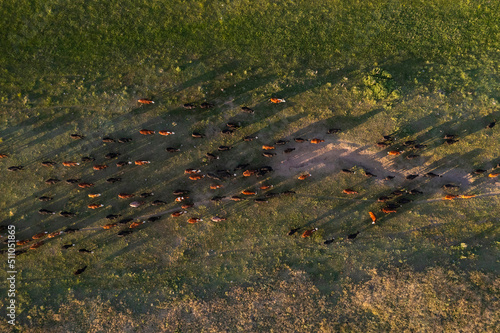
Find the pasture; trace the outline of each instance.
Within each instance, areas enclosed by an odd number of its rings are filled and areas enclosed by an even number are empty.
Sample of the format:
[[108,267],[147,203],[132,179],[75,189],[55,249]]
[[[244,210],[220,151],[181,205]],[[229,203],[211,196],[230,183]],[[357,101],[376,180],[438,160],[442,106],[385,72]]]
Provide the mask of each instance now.
[[[487,176],[500,170],[500,125],[485,128],[500,117],[499,72],[500,32],[498,2],[483,1],[313,1],[124,1],[99,2],[21,1],[3,3],[0,46],[0,153],[9,156],[0,160],[1,179],[0,226],[16,225],[16,240],[29,239],[37,233],[80,229],[43,240],[40,248],[28,249],[36,240],[17,248],[16,326],[9,325],[3,314],[8,300],[5,286],[0,287],[1,331],[28,332],[378,332],[383,331],[498,332],[500,280],[499,179]],[[186,189],[192,206],[180,217],[170,215],[181,209],[173,190]],[[272,172],[244,178],[243,171],[270,165]],[[185,169],[200,169],[205,178],[190,181]],[[207,176],[226,169],[232,175],[218,181]],[[263,156],[262,145],[274,145],[272,158]],[[229,123],[240,125],[232,134],[221,133]],[[95,184],[92,188],[81,188],[66,179]],[[384,214],[381,209],[391,202],[397,213]],[[392,135],[388,147],[377,147],[385,135]],[[458,141],[448,145],[443,136],[453,133]],[[444,200],[445,195],[471,195],[475,197]],[[147,221],[135,229],[128,228],[131,221]],[[301,238],[302,232],[318,228],[309,238]],[[65,168],[63,161],[76,161],[81,165]],[[404,143],[410,140],[425,146],[418,149]],[[118,193],[135,194],[131,199],[119,199]],[[241,195],[244,190],[257,191],[257,196]],[[55,215],[40,215],[39,209],[54,211]],[[74,217],[59,216],[60,211],[74,212]],[[10,166],[24,166],[22,171],[7,171]],[[286,99],[284,103],[270,103],[273,97]],[[130,207],[132,201],[144,201],[139,208]],[[139,134],[143,128],[155,131],[152,135]],[[41,165],[43,161],[57,162],[52,168]],[[224,221],[212,222],[211,216],[226,217]],[[61,181],[51,185],[44,182],[53,177]],[[203,102],[213,103],[214,108],[200,108]],[[143,98],[154,100],[153,104],[137,103]],[[380,196],[391,196],[389,202],[379,202]],[[378,220],[373,225],[369,213],[373,211]],[[103,170],[92,169],[101,163],[109,166]],[[187,102],[197,105],[191,110],[182,106]],[[0,279],[7,279],[7,269],[2,269]],[[202,133],[205,138],[193,138],[192,132]],[[173,135],[159,135],[158,131],[173,131]],[[397,156],[387,154],[391,150],[404,152]],[[443,177],[424,177],[429,171]],[[106,219],[109,214],[121,215],[115,220]],[[315,145],[309,141],[314,138],[325,140]],[[49,201],[38,201],[41,196],[54,197]],[[119,223],[110,229],[102,228],[108,223]],[[117,161],[133,162],[118,168]],[[113,184],[105,181],[110,178],[122,178]],[[229,200],[233,196],[246,197],[241,201]],[[217,155],[219,159],[208,159],[206,153]],[[345,189],[353,189],[357,194],[344,194]],[[187,223],[194,216],[204,221]],[[96,161],[81,162],[86,155]],[[242,112],[245,105],[255,113]],[[121,154],[108,160],[108,153]],[[151,161],[137,166],[136,160]],[[77,132],[83,139],[69,137]],[[222,145],[233,148],[219,152]],[[422,194],[407,193],[417,188]],[[102,142],[107,136],[116,142]],[[104,207],[88,209],[94,203]],[[355,240],[347,237],[359,231]]]

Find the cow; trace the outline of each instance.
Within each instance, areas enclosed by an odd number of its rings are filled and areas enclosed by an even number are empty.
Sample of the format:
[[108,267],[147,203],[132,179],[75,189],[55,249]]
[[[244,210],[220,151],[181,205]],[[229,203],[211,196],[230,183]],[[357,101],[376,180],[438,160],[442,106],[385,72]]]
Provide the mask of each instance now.
[[178,196],[177,198],[176,196],[175,202],[182,202],[190,198],[187,196]]
[[284,153],[287,154],[292,152],[296,149],[294,148],[288,148],[284,150]]
[[343,193],[351,195],[352,194],[356,194],[360,193],[356,191],[351,189],[345,189],[344,188]]
[[257,136],[245,136],[243,139],[244,141],[249,142],[254,140],[258,138]]
[[189,191],[187,190],[176,189],[178,190],[175,190],[174,189],[173,194],[177,196],[189,194]]
[[55,214],[55,212],[45,209],[41,209],[37,212],[39,212],[39,214],[44,215],[51,215]]
[[411,175],[407,175],[406,178],[408,180],[412,180],[418,177],[420,175],[416,174],[409,174]]
[[42,196],[37,199],[40,201],[49,201],[53,200],[53,197],[46,196]]
[[71,134],[70,136],[71,138],[76,140],[81,139],[85,138],[84,137],[83,135],[77,134]]
[[218,151],[227,151],[233,148],[230,146],[229,146],[222,145],[218,147]]
[[209,109],[214,107],[216,106],[212,103],[206,102],[204,102],[200,104],[200,108],[205,109]]
[[294,228],[290,229],[288,233],[286,234],[290,236],[295,234],[295,233],[301,229],[299,226],[298,228]]
[[7,158],[10,156],[6,154],[0,154],[0,159]]
[[372,173],[365,170],[365,176],[370,178],[373,177],[378,177]]
[[347,236],[347,239],[352,240],[356,238],[359,234],[361,232],[357,231],[356,233],[350,234]]
[[219,159],[219,156],[217,156],[213,154],[207,152],[205,155],[206,156],[208,160],[212,160]]
[[87,266],[85,266],[81,268],[76,270],[73,274],[75,275],[79,275],[81,274],[86,270]]
[[120,153],[111,152],[105,155],[106,160],[107,159],[112,159],[117,157],[121,155]]
[[194,203],[185,203],[181,205],[182,210],[183,209],[187,209],[190,208],[194,206]]
[[290,142],[288,141],[290,140],[278,140],[278,141],[274,143],[277,145],[284,145]]
[[495,178],[499,176],[500,174],[500,172],[493,172],[489,174],[488,177],[491,178]]
[[81,161],[84,163],[91,162],[95,161],[95,158],[88,156],[84,156],[86,157],[82,157]]
[[184,174],[196,174],[201,173],[201,170],[197,169],[187,168],[189,169],[185,169]]
[[42,166],[49,167],[53,167],[57,164],[55,162],[51,161],[45,161],[41,162]]
[[118,141],[118,143],[128,143],[134,140],[131,138],[119,138]]
[[204,221],[202,219],[197,217],[192,217],[194,218],[189,218],[187,222],[191,224],[192,224]]
[[387,214],[391,213],[395,213],[397,212],[396,209],[387,207],[383,207],[381,210],[382,212]]
[[109,137],[104,137],[102,140],[102,142],[107,143],[114,143],[115,141],[113,138]]
[[32,244],[29,249],[35,249],[43,245],[45,243],[43,242],[38,242],[33,244]]
[[61,248],[66,250],[67,249],[75,246],[75,244],[65,244],[67,245],[63,245]]
[[24,166],[12,166],[7,168],[8,171],[12,171],[15,172],[20,171],[24,169]]
[[138,99],[138,102],[141,104],[154,104],[154,101],[153,100],[142,98],[144,99]]
[[146,129],[142,129],[138,132],[140,132],[140,134],[145,135],[151,135],[155,134],[155,131],[153,130]]
[[312,228],[314,229],[309,229],[305,231],[304,232],[301,237],[304,238],[310,237],[312,234],[318,230],[318,228]]
[[112,183],[118,182],[122,180],[122,178],[118,177],[112,177],[105,180],[107,181],[105,182]]
[[140,226],[146,222],[144,221],[137,221],[139,222],[134,222],[130,224],[129,228],[132,229],[136,228]]
[[263,152],[262,155],[262,156],[270,158],[276,156],[276,153]]
[[413,189],[408,192],[410,195],[422,194],[424,193],[416,189]]
[[180,149],[178,148],[171,147],[167,147],[166,150],[167,152],[172,153],[180,152]]
[[115,227],[119,224],[117,223],[110,223],[105,225],[104,224],[103,229],[107,229],[107,230]]
[[124,166],[132,164],[132,162],[130,161],[120,161],[116,163],[116,166],[119,167],[124,167]]
[[160,200],[156,200],[152,202],[153,207],[154,206],[164,205],[167,203],[164,201]]
[[275,187],[272,185],[261,185],[260,188],[261,190],[265,190]]
[[272,97],[274,98],[270,98],[270,102],[274,104],[277,104],[286,102],[285,99],[279,98]]
[[130,203],[129,206],[133,208],[136,208],[141,206],[145,203],[142,201],[134,201]]
[[391,191],[391,195],[396,196],[401,196],[407,192],[404,190],[396,190],[392,192]]
[[44,232],[38,233],[32,236],[32,239],[35,240],[42,238],[49,232],[46,231]]
[[66,211],[61,211],[59,214],[60,216],[65,217],[75,217],[76,215],[75,213]]
[[313,144],[317,144],[325,142],[325,140],[321,139],[314,138],[309,141]]
[[456,135],[452,134],[445,134],[443,138],[446,140],[450,140],[450,139],[452,140],[456,138]]
[[83,183],[79,183],[78,186],[78,187],[83,188],[87,188],[95,186],[93,185],[95,184],[91,183],[81,182]]
[[46,236],[49,238],[53,238],[58,236],[62,234],[64,232],[60,231],[57,231],[55,232],[50,233]]
[[307,178],[312,176],[309,172],[308,174],[304,174],[299,176],[298,178],[299,180],[303,180],[307,179]]
[[174,132],[165,130],[161,130],[160,132],[159,130],[159,134],[164,136],[173,135],[176,133]]
[[342,131],[340,128],[330,128],[332,129],[328,129],[326,133],[329,134],[336,134]]
[[81,179],[68,179],[67,178],[66,183],[71,184],[75,184],[81,182]]
[[442,177],[442,175],[439,175],[432,172],[429,172],[427,173],[423,176],[430,178]]
[[246,195],[255,195],[258,194],[254,191],[248,190],[243,190],[241,193],[241,194]]
[[243,176],[246,177],[252,176],[252,175],[256,174],[258,170],[252,169],[247,169],[249,170],[245,170],[243,173]]
[[192,103],[186,103],[182,106],[186,109],[193,109],[197,107]]
[[397,156],[403,153],[403,151],[400,151],[392,150],[388,152],[388,155],[393,156]]
[[262,148],[264,150],[273,150],[276,148],[273,146],[267,145],[263,145]]
[[450,194],[446,195],[443,199],[444,200],[454,200],[454,199],[459,197],[459,195],[451,195]]
[[228,127],[232,129],[237,129],[241,127],[239,124],[229,122],[225,125]]
[[55,184],[59,182],[60,182],[60,180],[55,178],[51,178],[46,180],[45,179],[45,183],[50,185]]
[[151,162],[147,160],[137,160],[133,163],[135,163],[135,165],[143,165],[150,164]]
[[248,107],[244,106],[241,108],[242,112],[250,114],[253,114],[254,112],[254,110]]
[[417,154],[411,154],[407,156],[406,159],[415,159],[421,156]]
[[294,141],[298,143],[303,143],[308,141],[308,139],[298,138],[294,138]]
[[97,171],[106,169],[108,166],[104,164],[100,165],[95,165],[93,166],[93,170]]
[[218,189],[223,187],[223,185],[219,184],[211,184],[210,187],[210,189]]
[[172,213],[171,214],[172,217],[178,217],[182,215],[187,213],[187,211],[185,210],[181,211],[176,211]]
[[205,175],[195,174],[197,175],[193,175],[189,176],[189,179],[192,180],[199,180],[205,177]]
[[377,220],[377,219],[374,213],[370,211],[369,214],[369,215],[372,220],[372,224],[375,224]]
[[197,132],[194,132],[190,135],[194,138],[203,138],[206,136],[202,134]]
[[24,239],[26,240],[16,241],[16,245],[18,246],[22,246],[28,244],[30,241],[31,243],[31,239]]
[[93,251],[91,251],[84,248],[80,249],[77,251],[80,253],[87,253],[91,254],[95,252]]
[[213,222],[217,222],[224,221],[227,219],[222,217],[216,216],[212,216],[211,219]]
[[490,129],[494,127],[496,124],[496,120],[493,121],[486,126],[486,129]]
[[103,204],[97,204],[93,203],[95,204],[89,204],[87,207],[90,209],[96,209],[100,208],[104,206]]
[[458,197],[465,199],[476,197],[476,195],[472,195],[474,194],[470,195],[461,195]]
[[70,167],[79,166],[80,164],[80,163],[72,161],[64,161],[66,162],[62,162],[63,166]]

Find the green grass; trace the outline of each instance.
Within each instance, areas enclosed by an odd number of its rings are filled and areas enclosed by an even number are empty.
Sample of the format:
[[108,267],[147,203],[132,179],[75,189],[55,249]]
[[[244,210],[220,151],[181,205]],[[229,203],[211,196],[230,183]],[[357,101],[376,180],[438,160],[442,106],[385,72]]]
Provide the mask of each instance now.
[[[276,1],[137,1],[7,2],[0,6],[4,18],[0,25],[0,152],[11,156],[0,161],[5,177],[1,178],[0,225],[16,224],[17,239],[27,239],[37,232],[62,230],[70,225],[87,230],[55,238],[18,258],[18,331],[39,332],[245,331],[401,331],[493,331],[497,330],[499,260],[498,195],[482,196],[467,200],[443,201],[440,183],[423,178],[398,184],[409,189],[420,188],[426,193],[394,214],[383,216],[376,198],[394,191],[394,185],[363,177],[362,168],[387,170],[386,150],[374,147],[384,134],[394,133],[397,147],[409,139],[428,144],[417,161],[395,158],[391,166],[401,174],[435,171],[465,183],[463,175],[477,168],[491,169],[500,162],[499,129],[483,129],[492,119],[500,119],[498,100],[499,4],[487,1],[322,1],[308,2]],[[295,172],[225,182],[225,189],[208,190],[209,180],[189,181],[182,170],[195,166],[205,171],[233,167],[244,162],[257,166],[278,163],[260,156],[260,145],[297,137],[321,137],[338,149],[347,142],[373,157],[357,164],[353,154],[322,166],[322,154],[310,167],[314,177],[300,183]],[[197,204],[188,215],[204,217],[205,222],[190,226],[183,217],[173,219],[168,215],[125,238],[116,237],[117,229],[102,230],[107,213],[133,217],[153,215],[174,208],[172,190],[186,187]],[[151,159],[151,165],[93,172],[89,164],[75,168],[44,168],[39,162],[77,160],[88,154],[105,163],[104,155],[112,150],[123,154],[119,159]],[[250,202],[205,202],[214,195],[232,195],[263,182],[276,185],[272,191],[295,190],[299,195],[272,199],[266,206]],[[151,191],[168,205],[133,209],[117,193]],[[462,191],[477,194],[498,192],[498,180],[478,176]],[[97,184],[92,190],[79,190],[63,182],[48,187],[43,180],[77,178]],[[295,226],[319,227],[319,231],[307,240],[285,234]],[[39,208],[77,211],[77,219],[38,215]],[[219,145],[233,145],[217,162],[206,162],[205,152],[215,152]],[[215,102],[216,109],[184,111],[182,103]],[[138,133],[141,128],[174,130],[174,136],[143,136]],[[218,134],[228,120],[243,125],[232,137]],[[133,137],[131,144],[101,144],[102,136]],[[96,251],[91,255],[61,250],[62,245],[70,243]],[[342,188],[357,188],[359,200],[342,200]],[[445,133],[458,134],[460,142],[450,146],[441,144]],[[106,207],[92,212],[85,207],[90,202],[103,202]],[[286,104],[272,105],[267,101],[272,95],[286,98]],[[155,105],[138,107],[137,98],[154,98]],[[227,221],[215,223],[208,220],[215,213],[229,217]],[[192,131],[204,132],[209,138],[200,141],[189,136]],[[110,186],[104,179],[120,175],[125,181]],[[7,166],[24,165],[27,170],[7,174]],[[328,128],[342,127],[342,132],[331,137],[324,134]],[[380,219],[373,227],[366,212],[375,211]],[[36,196],[54,195],[54,202],[39,203]],[[239,112],[243,104],[256,110],[254,116]],[[356,164],[356,175],[336,172]],[[354,243],[344,239],[357,230],[362,232]],[[87,264],[87,271],[76,278],[71,272]],[[72,141],[70,133],[85,133],[85,140]],[[182,153],[168,154],[165,147],[181,147]],[[258,135],[256,142],[241,142],[246,135]],[[91,201],[86,195],[98,191],[103,196]],[[5,306],[7,292],[2,286],[0,301]],[[333,236],[338,240],[328,247],[322,243]],[[3,320],[3,330],[13,329]]]

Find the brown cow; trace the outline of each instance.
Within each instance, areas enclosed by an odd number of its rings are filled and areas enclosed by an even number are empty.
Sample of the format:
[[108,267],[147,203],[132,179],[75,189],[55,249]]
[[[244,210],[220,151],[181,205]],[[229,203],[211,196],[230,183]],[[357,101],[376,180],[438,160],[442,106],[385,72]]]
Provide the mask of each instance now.
[[401,154],[402,153],[404,152],[402,151],[398,151],[392,150],[388,152],[388,155],[395,156],[397,156]]
[[264,150],[273,150],[276,148],[273,146],[267,145],[263,145],[262,148]]
[[178,196],[175,200],[175,202],[181,202],[186,200],[190,198],[187,196]]
[[140,221],[138,222],[134,222],[130,224],[129,228],[131,229],[136,228],[145,223],[145,221]]
[[77,185],[81,188],[88,188],[94,186],[94,184],[92,183],[87,183],[83,182],[85,183],[80,183]]
[[121,162],[117,162],[116,165],[117,167],[121,167],[132,164],[132,162],[130,161],[119,161]]
[[109,223],[111,224],[107,224],[103,226],[103,229],[110,229],[117,226],[119,224],[117,223]]
[[276,98],[274,97],[270,99],[271,103],[277,104],[286,102],[285,99],[280,98]]
[[39,239],[45,236],[48,232],[46,231],[44,232],[38,233],[31,237],[33,238],[31,239],[35,239],[33,240]]
[[55,184],[60,181],[59,179],[52,178],[45,180],[46,185],[47,184],[51,184],[49,185]]
[[358,194],[358,192],[354,190],[350,189],[345,189],[344,188],[343,193],[348,194]]
[[108,137],[105,137],[101,140],[105,143],[113,143],[116,141],[112,138]]
[[274,187],[272,186],[274,185],[264,185],[260,186],[261,191],[262,190],[266,190]]
[[84,137],[83,135],[77,134],[71,134],[70,136],[71,138],[76,140],[79,139],[83,139]]
[[154,104],[154,101],[153,100],[142,98],[144,99],[139,99],[138,102],[142,104]]
[[465,199],[476,197],[476,195],[461,195],[458,197]]
[[499,176],[500,174],[499,172],[493,172],[495,173],[491,173],[487,176],[490,178],[495,178]]
[[308,174],[304,174],[299,176],[298,179],[301,180],[305,180],[307,178],[312,176],[309,172]]
[[201,170],[197,169],[187,168],[189,169],[185,169],[184,174],[196,174],[201,173]]
[[382,212],[387,214],[392,213],[396,213],[397,211],[395,209],[387,207],[385,207],[381,209]]
[[193,224],[198,222],[202,222],[203,220],[200,218],[194,217],[196,218],[189,218],[187,222],[191,224]]
[[35,249],[43,245],[45,243],[41,242],[39,242],[32,244],[30,247],[30,249]]
[[265,157],[266,157],[270,158],[275,156],[277,154],[275,153],[264,152],[261,154]]
[[146,129],[142,129],[138,132],[140,132],[140,134],[147,135],[151,135],[155,134],[155,131],[153,130]]
[[310,237],[312,234],[318,230],[318,228],[312,228],[314,229],[309,229],[305,231],[304,232],[301,237],[304,238]]
[[307,139],[299,138],[294,138],[294,141],[298,143],[301,143],[309,141]]
[[314,144],[317,144],[325,142],[326,141],[322,139],[313,138],[310,142]]
[[245,200],[244,198],[237,196],[232,196],[230,199],[230,200],[235,201],[240,201]]
[[212,184],[211,186],[210,184],[210,189],[218,189],[223,187],[223,185],[219,184]]
[[224,221],[227,219],[222,217],[217,216],[213,216],[212,218],[211,216],[211,220],[214,222],[217,222]]
[[99,171],[97,170],[103,170],[107,168],[107,165],[103,165],[105,164],[101,165],[95,165],[93,166],[93,170]]
[[243,172],[243,176],[248,177],[253,175],[258,171],[256,170],[247,170]]
[[255,195],[258,194],[254,191],[247,190],[243,190],[241,193],[241,194],[246,195]]
[[372,224],[375,224],[377,219],[374,213],[370,211],[369,214],[372,220]]
[[173,135],[175,134],[175,132],[163,130],[159,131],[159,134],[164,136]]
[[123,193],[119,193],[118,196],[118,197],[122,199],[126,199],[134,197],[134,194]]
[[229,146],[222,145],[218,147],[218,151],[227,151],[233,149],[231,148],[233,147]]
[[10,156],[6,154],[0,154],[0,160],[2,158],[6,158]]
[[459,197],[459,195],[447,195],[442,199],[445,200],[454,200],[454,199]]
[[182,205],[181,206],[182,209],[186,209],[190,208],[194,206],[194,203],[185,203]]
[[18,246],[22,246],[27,244],[32,240],[30,239],[24,239],[26,240],[17,241],[16,244]]
[[199,180],[205,177],[204,175],[193,175],[189,177],[189,179],[194,180]]
[[57,232],[53,232],[47,235],[48,238],[53,238],[58,236],[62,234],[64,232],[60,231],[55,231]]
[[172,213],[171,214],[172,217],[178,217],[188,212],[185,210],[181,211],[176,211]]
[[146,160],[136,160],[135,163],[135,165],[145,165],[151,163],[150,161]]
[[80,165],[80,163],[72,161],[66,161],[62,163],[64,167],[65,166],[68,167],[72,167]]
[[88,208],[93,209],[97,209],[104,206],[103,204],[90,204],[89,203]]

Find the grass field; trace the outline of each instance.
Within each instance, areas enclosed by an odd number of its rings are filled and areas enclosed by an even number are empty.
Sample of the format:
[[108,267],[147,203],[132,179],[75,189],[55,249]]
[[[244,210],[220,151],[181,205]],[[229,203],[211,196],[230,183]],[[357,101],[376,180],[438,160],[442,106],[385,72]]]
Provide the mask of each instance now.
[[[45,240],[42,247],[17,255],[16,326],[7,323],[7,284],[0,286],[1,331],[19,332],[499,332],[500,280],[499,180],[488,176],[500,162],[500,127],[485,128],[491,121],[500,120],[500,3],[493,1],[440,0],[436,1],[178,1],[4,1],[0,6],[0,153],[10,157],[1,159],[0,226],[16,225],[16,240],[30,239],[36,233],[76,228],[80,231]],[[244,163],[254,167],[269,165],[275,170],[261,178],[237,176],[221,182],[206,178],[192,182],[184,172],[186,168],[200,168],[204,174]],[[269,183],[275,187],[258,195],[294,190],[296,195],[272,197],[266,205],[247,200],[211,202],[211,196],[230,196]],[[377,198],[398,189],[423,191],[392,214],[383,214]],[[124,238],[116,235],[128,225],[103,230],[108,213],[141,220],[160,215],[160,220],[146,223]],[[176,219],[169,214],[177,208],[172,190],[187,189],[195,206]],[[138,193],[154,192],[142,207],[134,208],[116,195],[122,192]],[[79,178],[96,186],[83,190],[63,181],[49,186],[44,181],[50,178]],[[263,158],[261,146],[288,139],[286,146],[277,146],[275,158]],[[151,160],[149,165],[115,168],[116,160]],[[39,215],[41,209],[76,212],[73,218]],[[93,156],[97,161],[70,168],[61,166],[62,161],[80,161],[83,156]],[[186,110],[183,103],[214,103],[215,108]],[[176,132],[169,136],[138,134],[143,128]],[[220,134],[228,121],[242,125],[233,135]],[[379,148],[375,144],[390,133],[395,139],[390,148]],[[294,143],[296,137],[325,139],[322,144]],[[134,139],[129,143],[102,143],[105,136]],[[418,152],[402,145],[410,139],[427,146]],[[471,199],[441,200],[447,194],[475,194]],[[459,142],[443,145],[444,134],[455,134]],[[319,228],[310,238],[300,238],[304,229]],[[203,222],[188,225],[187,217],[202,216]],[[107,170],[93,171],[92,164],[108,163]],[[282,105],[269,103],[271,96],[287,99]],[[138,98],[153,98],[155,104],[139,105]],[[388,156],[388,150],[405,149],[402,156]],[[459,184],[460,189],[442,190],[445,183]],[[360,192],[352,197],[341,192],[347,187]],[[105,160],[108,152],[122,153],[118,159]],[[59,162],[53,169],[40,165],[47,160]],[[220,160],[207,161],[206,152],[220,155]],[[86,135],[82,141],[69,138],[72,132]],[[422,177],[427,171],[441,174],[443,178]],[[227,216],[227,221],[211,222],[213,215]],[[102,209],[89,210],[89,203],[103,203]],[[379,216],[376,224],[370,223],[369,210]],[[254,115],[240,112],[243,105],[255,110]],[[229,152],[217,152],[219,145],[233,146]],[[124,180],[111,185],[105,180],[118,176]],[[204,139],[191,138],[192,131],[206,134]],[[23,171],[9,172],[7,167],[23,165]],[[313,176],[301,182],[297,177],[309,171]],[[484,175],[471,175],[473,169],[489,170]],[[222,189],[209,190],[211,183],[223,183]],[[287,237],[289,229],[302,227],[299,233]],[[88,269],[77,277],[72,273],[85,265]],[[37,201],[39,196],[54,196],[50,202]],[[180,153],[167,153],[166,147],[181,148]],[[339,134],[326,134],[329,128],[343,129]],[[151,206],[153,200],[167,201],[164,206]],[[356,240],[348,240],[347,235],[360,231]],[[7,268],[0,270],[0,279],[7,279]],[[103,194],[94,200],[86,195],[94,192]],[[250,143],[242,139],[251,135],[259,137]],[[282,151],[289,146],[297,149],[288,155]],[[354,174],[341,173],[342,168],[353,168]],[[405,180],[408,174],[420,174],[415,180]],[[77,245],[65,251],[60,247],[73,243]],[[95,251],[91,254],[77,252],[81,248]],[[378,175],[367,179],[364,170]],[[408,161],[408,154],[421,155]],[[394,174],[394,181],[381,180]]]

